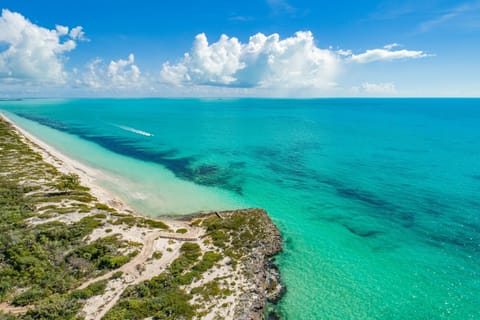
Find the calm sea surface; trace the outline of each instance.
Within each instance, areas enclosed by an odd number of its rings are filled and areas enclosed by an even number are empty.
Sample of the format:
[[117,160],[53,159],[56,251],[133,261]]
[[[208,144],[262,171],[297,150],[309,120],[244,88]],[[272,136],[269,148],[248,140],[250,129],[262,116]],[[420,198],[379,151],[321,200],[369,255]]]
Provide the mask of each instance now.
[[202,210],[234,208],[249,206],[265,208],[281,230],[284,240],[284,252],[276,258],[289,291],[276,309],[287,319],[480,319],[480,99],[330,99],[308,100],[244,99],[86,99],[82,100],[44,100],[0,101],[0,110],[21,126],[66,154],[107,173],[97,182],[123,197],[133,207],[147,215],[184,214]]

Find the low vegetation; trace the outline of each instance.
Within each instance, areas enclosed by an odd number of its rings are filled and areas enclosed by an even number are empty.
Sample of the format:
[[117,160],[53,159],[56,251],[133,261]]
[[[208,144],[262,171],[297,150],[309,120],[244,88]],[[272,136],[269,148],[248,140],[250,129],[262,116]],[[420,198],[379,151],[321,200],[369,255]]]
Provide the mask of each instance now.
[[227,256],[231,259],[234,265],[254,248],[258,246],[261,241],[269,238],[269,235],[265,234],[265,225],[269,223],[266,219],[266,216],[260,213],[260,210],[249,210],[249,214],[238,214],[228,215],[227,217],[221,218],[216,215],[212,215],[199,222],[195,220],[196,224],[205,227],[207,232],[215,246]]
[[[96,200],[81,183],[77,175],[60,173],[55,167],[42,161],[41,156],[33,151],[12,129],[8,123],[0,119],[0,210],[2,218],[0,220],[0,302],[6,302],[13,306],[28,306],[29,312],[18,316],[23,319],[74,319],[84,300],[105,290],[106,282],[95,283],[82,290],[74,290],[85,281],[112,269],[118,268],[129,260],[130,256],[122,254],[120,249],[126,244],[118,236],[114,235],[99,239],[88,244],[86,238],[95,229],[105,224],[106,213],[111,210],[94,204]],[[58,221],[40,221],[71,212],[91,212],[96,209],[98,214],[85,217],[76,222],[68,224]],[[39,219],[39,223],[28,223],[31,218]],[[5,315],[0,318],[14,317]]]
[[130,227],[136,226],[139,227],[148,227],[158,229],[168,229],[169,227],[164,223],[162,221],[145,218],[141,217],[129,216],[117,215],[118,219],[110,221],[111,224],[116,225],[120,225],[124,224]]

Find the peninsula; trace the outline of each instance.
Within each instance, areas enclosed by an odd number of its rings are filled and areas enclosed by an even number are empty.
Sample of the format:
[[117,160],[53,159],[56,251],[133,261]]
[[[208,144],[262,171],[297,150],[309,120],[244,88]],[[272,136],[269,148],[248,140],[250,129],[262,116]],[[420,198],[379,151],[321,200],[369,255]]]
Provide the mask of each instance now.
[[279,273],[273,262],[273,256],[281,250],[281,235],[263,209],[249,209],[198,214],[180,219],[159,219],[138,215],[122,201],[94,184],[95,171],[64,156],[13,124],[2,115],[0,125],[0,319],[142,319],[146,318],[173,319],[260,319],[265,318],[267,301],[276,302],[284,290],[280,282]]

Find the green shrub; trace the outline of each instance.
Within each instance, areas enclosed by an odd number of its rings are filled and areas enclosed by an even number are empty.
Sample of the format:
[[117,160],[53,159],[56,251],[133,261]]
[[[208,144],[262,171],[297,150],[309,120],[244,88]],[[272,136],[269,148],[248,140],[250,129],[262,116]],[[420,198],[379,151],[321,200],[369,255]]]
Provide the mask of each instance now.
[[96,203],[95,206],[95,208],[99,210],[110,211],[114,211],[116,210],[112,208],[105,204],[101,203]]
[[129,261],[131,259],[127,256],[106,256],[101,258],[98,265],[99,269],[116,269],[118,268]]
[[146,219],[142,219],[142,222],[143,224],[152,228],[166,229],[170,228],[163,222],[158,220]]
[[164,273],[158,276],[126,289],[118,303],[107,313],[103,319],[109,320],[118,319],[144,319],[152,316],[156,319],[192,319],[195,314],[195,307],[189,304],[191,296],[187,294],[176,285],[172,276]]
[[71,173],[67,174],[62,174],[59,178],[59,180],[56,185],[57,188],[62,191],[69,191],[74,190],[80,187],[80,179],[78,175]]
[[153,259],[161,259],[163,255],[161,251],[155,251],[152,256]]
[[129,226],[133,226],[137,224],[137,221],[135,217],[131,216],[124,216],[126,217],[121,217],[111,223],[114,225],[116,225],[125,224]]
[[91,284],[87,287],[83,289],[79,290],[75,290],[71,292],[71,297],[75,298],[76,299],[88,299],[94,296],[103,294],[106,288],[106,286],[108,282],[107,280],[101,280]]
[[213,267],[215,263],[216,263],[222,259],[222,255],[214,252],[212,251],[207,251],[209,252],[205,252],[203,256],[201,261],[195,265],[192,269],[201,273],[202,273]]
[[34,287],[18,295],[13,299],[12,304],[16,306],[24,306],[28,305],[37,300],[44,297],[45,293],[45,291],[39,288]]
[[130,260],[130,257],[121,255],[118,254],[118,250],[124,243],[124,241],[120,241],[118,235],[113,235],[98,239],[90,244],[79,247],[72,252],[68,257],[71,260],[77,258],[85,259],[93,264],[97,269],[116,269]]
[[216,297],[225,297],[230,295],[233,293],[227,288],[221,288],[218,282],[219,281],[214,280],[212,281],[207,283],[202,286],[194,288],[191,290],[191,294],[197,294],[201,295],[204,300],[210,301]]
[[200,219],[196,219],[189,224],[192,226],[199,226],[201,224],[202,220]]
[[82,305],[75,299],[73,299],[65,295],[60,295],[56,294],[52,295],[36,304],[34,309],[29,310],[22,318],[25,320],[43,319],[56,320],[74,320],[78,311]]
[[213,244],[219,247],[225,247],[225,243],[228,239],[228,237],[223,231],[219,230],[214,230],[210,235],[213,241]]
[[118,271],[116,272],[112,275],[110,279],[116,279],[120,278],[123,274],[123,271]]

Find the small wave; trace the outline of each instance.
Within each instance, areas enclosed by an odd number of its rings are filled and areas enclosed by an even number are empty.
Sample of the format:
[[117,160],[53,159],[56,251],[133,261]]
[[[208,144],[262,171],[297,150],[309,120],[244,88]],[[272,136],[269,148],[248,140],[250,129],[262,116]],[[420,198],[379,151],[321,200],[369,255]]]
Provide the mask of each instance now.
[[113,125],[123,130],[127,131],[141,135],[151,137],[155,136],[151,133],[144,131],[129,127],[120,125]]
[[135,192],[131,194],[132,198],[138,200],[146,200],[147,198],[148,197],[144,194],[140,192]]

